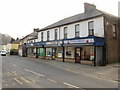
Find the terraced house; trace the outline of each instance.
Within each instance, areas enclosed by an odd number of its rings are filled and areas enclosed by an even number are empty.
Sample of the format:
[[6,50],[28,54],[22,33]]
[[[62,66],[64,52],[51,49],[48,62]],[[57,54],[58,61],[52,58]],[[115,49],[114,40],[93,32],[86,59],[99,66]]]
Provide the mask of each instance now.
[[40,58],[56,60],[60,60],[64,62],[64,61],[73,62],[84,64],[97,65],[105,65],[109,63],[117,62],[120,58],[118,55],[118,19],[117,17],[97,9],[95,5],[87,3],[84,3],[84,13],[78,14],[64,19],[50,25],[44,28],[37,31],[38,33],[38,42],[35,42],[34,44],[36,48],[37,56]]

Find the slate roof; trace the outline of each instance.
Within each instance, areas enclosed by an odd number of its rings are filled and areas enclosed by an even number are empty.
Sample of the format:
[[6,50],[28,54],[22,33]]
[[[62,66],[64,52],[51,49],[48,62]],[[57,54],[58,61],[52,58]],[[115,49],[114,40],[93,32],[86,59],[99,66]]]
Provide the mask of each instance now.
[[[63,25],[71,24],[71,23],[79,22],[79,21],[87,20],[87,19],[91,19],[92,18],[98,17],[104,15],[114,16],[103,11],[101,11],[97,9],[95,9],[89,12],[86,12],[86,13],[81,13],[81,14],[79,14],[66,18],[65,19],[61,20],[44,28],[43,28],[38,31],[39,32],[39,31],[47,30],[47,29],[55,28],[55,27],[63,26]],[[114,17],[115,17],[115,16]]]

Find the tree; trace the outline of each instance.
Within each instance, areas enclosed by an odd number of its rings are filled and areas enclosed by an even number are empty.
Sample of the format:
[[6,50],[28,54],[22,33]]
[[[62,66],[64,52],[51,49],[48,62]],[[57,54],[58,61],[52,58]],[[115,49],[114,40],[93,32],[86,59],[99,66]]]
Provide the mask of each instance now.
[[17,40],[19,40],[18,36],[16,39]]
[[16,40],[13,38],[12,37],[10,43],[11,43]]

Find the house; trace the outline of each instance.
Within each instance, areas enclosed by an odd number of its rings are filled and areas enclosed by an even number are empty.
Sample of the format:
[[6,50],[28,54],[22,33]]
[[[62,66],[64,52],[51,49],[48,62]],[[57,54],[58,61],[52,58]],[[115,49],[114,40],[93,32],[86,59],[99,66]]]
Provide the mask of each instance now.
[[117,17],[97,9],[95,5],[87,3],[84,3],[84,13],[78,14],[64,19],[50,25],[44,28],[37,31],[38,33],[38,42],[34,42],[34,46],[37,47],[37,54],[39,58],[51,59],[56,60],[60,60],[64,62],[64,61],[73,62],[84,64],[88,64],[96,66],[97,65],[105,65],[109,63],[113,63],[118,61],[120,58],[118,54],[118,32],[119,34],[118,27],[118,19]]
[[38,34],[37,36],[38,32],[36,32],[40,29],[38,28],[33,30],[35,31],[30,34],[29,35],[28,39],[27,40],[26,46],[27,50],[27,57],[37,57],[37,50],[35,44],[35,42],[38,42],[38,37],[37,39]]
[[40,29],[38,27],[37,29],[33,29],[35,30],[31,33],[27,35],[20,40],[19,51],[19,55],[25,57],[36,57],[36,47],[34,47],[34,42],[37,42],[37,32],[36,31]]

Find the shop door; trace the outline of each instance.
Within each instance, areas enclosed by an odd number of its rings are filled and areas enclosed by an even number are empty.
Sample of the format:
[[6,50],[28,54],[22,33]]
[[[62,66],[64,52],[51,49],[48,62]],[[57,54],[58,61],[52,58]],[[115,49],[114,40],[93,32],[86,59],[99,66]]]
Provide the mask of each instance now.
[[75,48],[75,63],[80,63],[81,57],[81,48],[79,47],[80,48]]
[[53,48],[52,51],[52,59],[55,60],[56,56],[56,48]]

